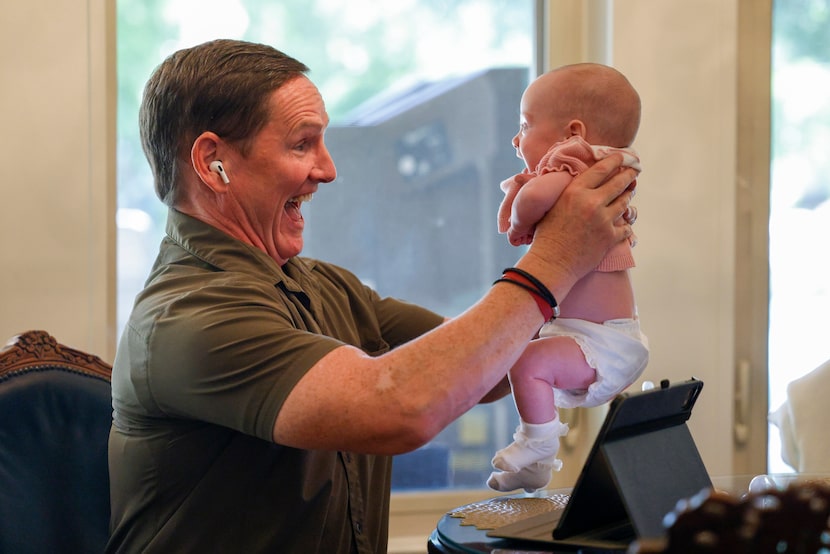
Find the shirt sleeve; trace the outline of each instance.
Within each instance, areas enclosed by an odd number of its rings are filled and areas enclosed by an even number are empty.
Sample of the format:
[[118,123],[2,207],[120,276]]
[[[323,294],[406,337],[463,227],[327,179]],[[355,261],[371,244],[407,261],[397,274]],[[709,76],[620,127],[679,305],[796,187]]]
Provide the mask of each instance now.
[[270,441],[274,422],[286,399],[297,383],[321,358],[339,346],[350,344],[372,355],[379,355],[424,333],[441,323],[441,316],[413,304],[390,298],[383,298],[347,273],[336,277],[324,274],[315,287],[315,301],[308,303],[301,298],[293,298],[272,285],[234,280],[230,275],[221,281],[192,291],[175,299],[155,321],[147,340],[146,360],[130,362],[134,367],[137,362],[146,368],[145,410],[161,415],[222,425]]
[[234,291],[201,289],[174,302],[165,313],[157,319],[147,340],[147,397],[162,415],[217,424],[270,440],[276,415],[294,386],[317,361],[343,342],[331,337],[298,328],[290,311],[245,287],[232,287]]

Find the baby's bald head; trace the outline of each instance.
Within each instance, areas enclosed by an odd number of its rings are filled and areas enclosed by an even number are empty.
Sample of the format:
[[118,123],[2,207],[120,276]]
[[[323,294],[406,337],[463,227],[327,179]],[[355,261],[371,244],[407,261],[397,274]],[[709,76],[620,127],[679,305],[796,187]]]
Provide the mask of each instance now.
[[580,120],[584,123],[586,132],[585,138],[589,143],[620,147],[630,146],[635,138],[640,124],[641,106],[639,95],[624,75],[615,69],[601,64],[581,63],[559,67],[542,75],[531,84],[525,94],[534,96],[538,100],[534,104],[550,111],[546,115],[558,121]]

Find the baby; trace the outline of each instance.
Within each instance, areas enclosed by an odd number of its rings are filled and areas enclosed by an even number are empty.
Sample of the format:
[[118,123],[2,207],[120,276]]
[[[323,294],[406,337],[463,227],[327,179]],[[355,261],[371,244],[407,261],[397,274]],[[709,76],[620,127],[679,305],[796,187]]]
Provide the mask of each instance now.
[[[609,401],[641,376],[648,360],[647,338],[641,333],[629,271],[634,265],[630,241],[614,247],[595,270],[577,282],[560,304],[559,318],[546,323],[508,374],[520,420],[513,442],[496,453],[488,486],[496,490],[507,491],[522,488],[529,492],[545,487],[551,479],[551,471],[561,469],[562,461],[556,458],[561,437],[568,433],[568,426],[559,421],[557,407],[597,406]],[[531,243],[536,223],[546,214],[572,179],[598,160],[616,153],[623,155],[625,165],[640,171],[639,159],[631,147],[640,122],[640,97],[625,77],[615,69],[603,65],[586,63],[564,66],[544,74],[531,83],[522,96],[520,128],[512,143],[528,169],[501,184],[506,195],[498,212],[498,227],[514,246]]]

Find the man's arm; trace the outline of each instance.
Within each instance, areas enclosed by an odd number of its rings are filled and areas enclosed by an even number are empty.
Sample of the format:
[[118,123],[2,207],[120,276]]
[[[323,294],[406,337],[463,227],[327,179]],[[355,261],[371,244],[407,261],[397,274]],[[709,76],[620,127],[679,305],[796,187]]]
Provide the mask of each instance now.
[[[505,375],[544,322],[535,300],[525,289],[506,283],[493,286],[475,305],[450,321],[382,356],[371,357],[351,346],[340,346],[319,360],[293,388],[275,421],[273,439],[280,444],[306,449],[331,449],[380,454],[399,454],[421,446],[504,382]],[[572,285],[598,263],[610,247],[631,235],[631,228],[622,218],[631,196],[625,191],[636,173],[632,170],[618,171],[622,157],[614,156],[598,163],[571,183],[555,206],[538,225],[533,245],[516,265],[540,279],[560,300],[566,296]]]
[[511,393],[511,386],[506,375],[503,379],[481,399],[478,403],[482,404],[494,402],[506,396]]

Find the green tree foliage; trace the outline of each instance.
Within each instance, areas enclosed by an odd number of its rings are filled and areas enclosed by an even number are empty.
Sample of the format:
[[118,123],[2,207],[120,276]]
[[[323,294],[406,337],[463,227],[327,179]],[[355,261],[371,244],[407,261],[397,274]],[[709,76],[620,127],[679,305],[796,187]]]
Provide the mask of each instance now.
[[830,199],[830,159],[827,155],[827,145],[830,140],[830,97],[826,92],[830,86],[830,0],[773,0],[772,132],[773,174],[772,188],[774,198],[789,198],[786,202],[800,208],[813,209]]
[[773,5],[773,31],[779,46],[785,50],[787,57],[793,60],[806,59],[814,60],[820,63],[830,63],[830,0],[774,0]]

